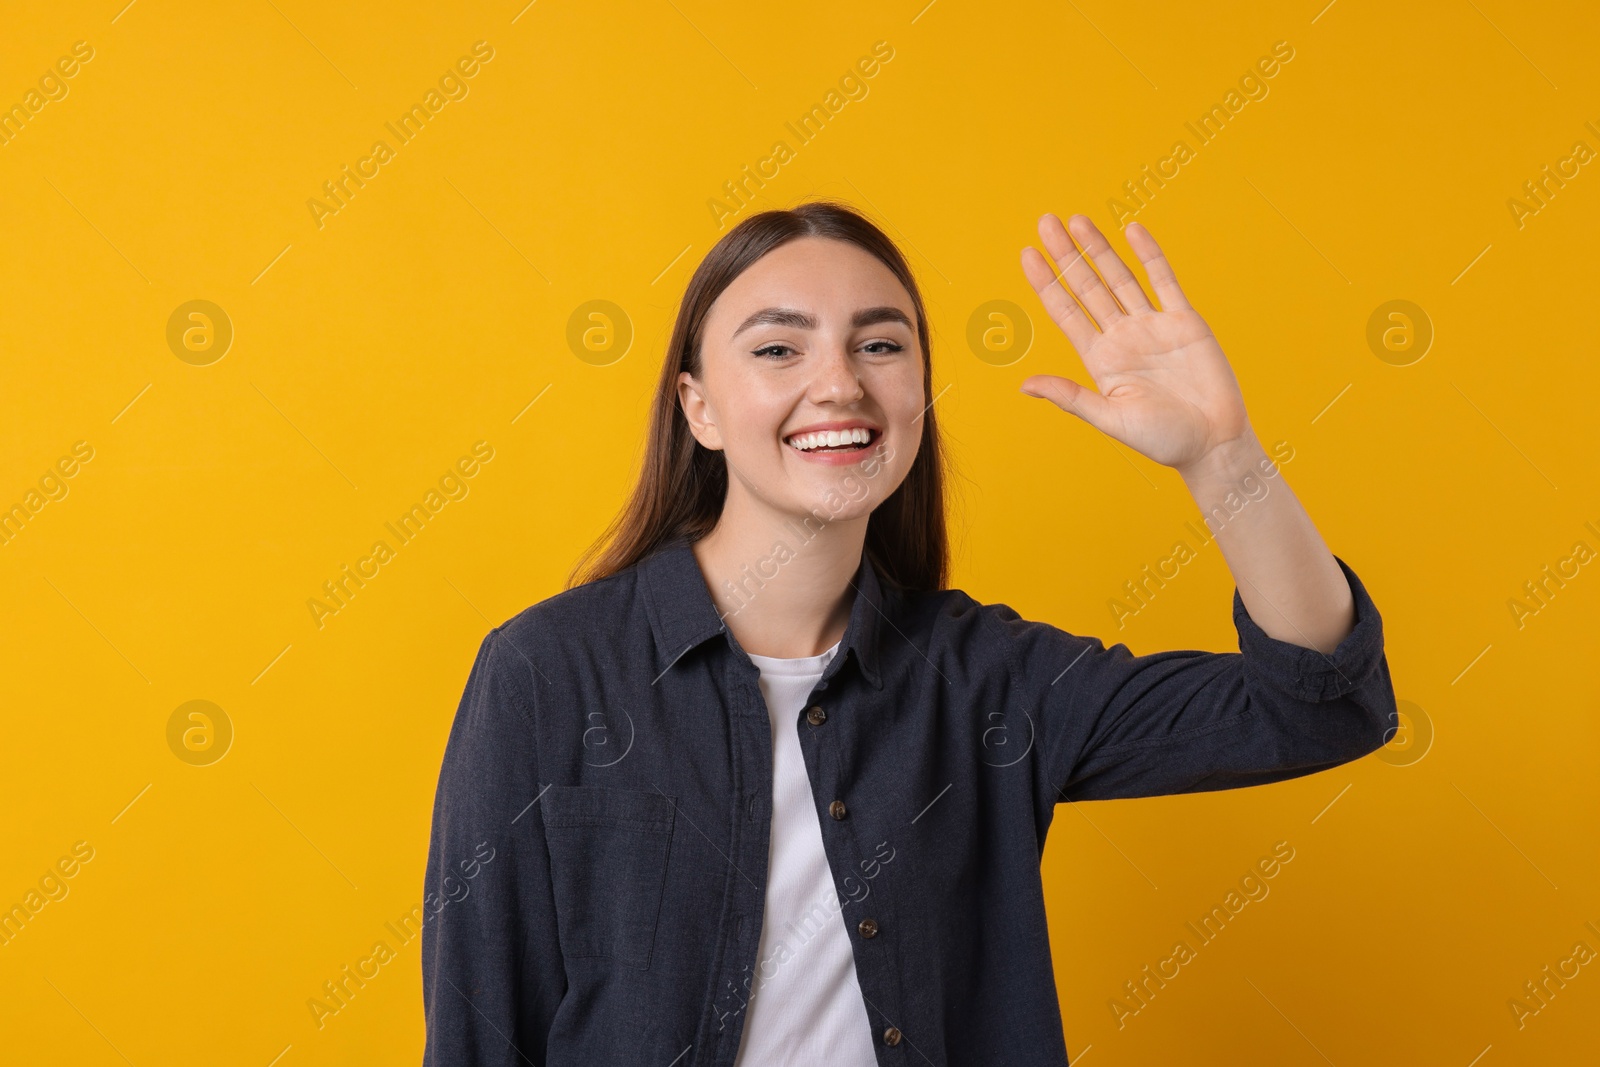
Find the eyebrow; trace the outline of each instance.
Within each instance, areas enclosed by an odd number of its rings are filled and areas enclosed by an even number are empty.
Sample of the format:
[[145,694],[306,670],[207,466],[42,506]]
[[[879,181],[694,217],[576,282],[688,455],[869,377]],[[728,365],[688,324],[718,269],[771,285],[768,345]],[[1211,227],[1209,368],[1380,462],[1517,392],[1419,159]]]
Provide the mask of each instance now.
[[[759,325],[777,325],[809,330],[817,329],[818,323],[816,317],[797,309],[777,307],[767,307],[748,316],[733,333],[734,338],[749,328]],[[850,324],[853,329],[885,322],[899,322],[914,331],[914,325],[903,311],[893,306],[876,306],[857,310],[851,317]]]

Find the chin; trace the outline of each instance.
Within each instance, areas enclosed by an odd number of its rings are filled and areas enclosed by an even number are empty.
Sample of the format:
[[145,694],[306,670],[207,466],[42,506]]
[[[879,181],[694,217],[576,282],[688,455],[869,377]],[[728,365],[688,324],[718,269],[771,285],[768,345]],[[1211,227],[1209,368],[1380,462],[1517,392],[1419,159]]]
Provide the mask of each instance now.
[[846,492],[846,487],[842,486],[832,491],[825,491],[808,505],[800,505],[804,510],[804,518],[825,520],[829,523],[846,522],[866,518],[876,507],[879,502],[871,498],[859,499],[859,486],[855,489],[857,496],[853,497]]

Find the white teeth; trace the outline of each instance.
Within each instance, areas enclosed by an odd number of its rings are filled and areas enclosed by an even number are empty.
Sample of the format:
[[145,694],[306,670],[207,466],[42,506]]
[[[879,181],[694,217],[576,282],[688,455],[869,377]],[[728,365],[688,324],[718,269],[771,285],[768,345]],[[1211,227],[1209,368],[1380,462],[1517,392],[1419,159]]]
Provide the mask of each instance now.
[[838,447],[842,445],[863,445],[871,441],[871,431],[864,428],[854,428],[840,431],[822,431],[798,435],[788,439],[791,445],[804,452],[826,447]]

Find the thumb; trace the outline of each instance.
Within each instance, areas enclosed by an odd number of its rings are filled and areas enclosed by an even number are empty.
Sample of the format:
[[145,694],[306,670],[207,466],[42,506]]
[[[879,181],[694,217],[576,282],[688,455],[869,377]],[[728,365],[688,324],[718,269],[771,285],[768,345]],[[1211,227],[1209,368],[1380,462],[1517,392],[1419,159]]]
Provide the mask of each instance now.
[[1036,375],[1024,380],[1020,390],[1029,395],[1049,400],[1064,410],[1073,414],[1100,431],[1109,434],[1115,421],[1112,403],[1097,392],[1067,378],[1050,375]]

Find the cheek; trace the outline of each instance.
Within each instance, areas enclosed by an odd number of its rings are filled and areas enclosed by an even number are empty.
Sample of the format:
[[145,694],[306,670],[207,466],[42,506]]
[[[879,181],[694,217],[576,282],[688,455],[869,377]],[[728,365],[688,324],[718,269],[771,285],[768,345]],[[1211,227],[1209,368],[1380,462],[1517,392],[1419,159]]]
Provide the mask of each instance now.
[[904,433],[920,436],[922,429],[921,417],[930,398],[924,394],[921,367],[918,365],[897,373],[885,382],[880,396],[885,397],[885,407],[892,419]]
[[765,436],[770,438],[769,412],[773,406],[771,383],[734,361],[718,359],[714,366],[708,366],[702,381],[709,407],[707,414],[716,424],[726,446],[744,446]]
[[734,448],[753,455],[770,454],[775,445],[784,447],[779,435],[793,408],[793,403],[777,392],[771,383],[753,377],[735,384],[733,389],[725,393],[718,410],[718,421],[726,441]]

